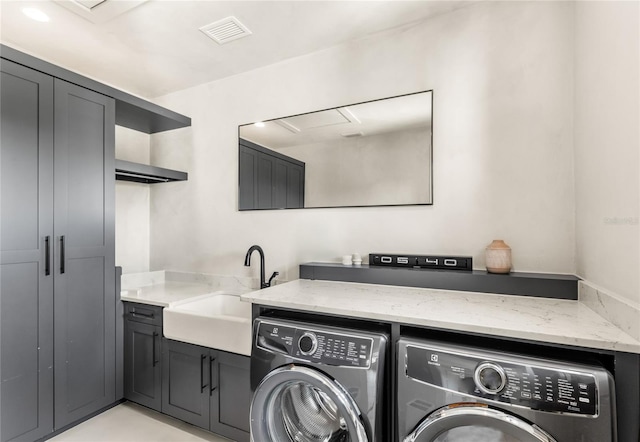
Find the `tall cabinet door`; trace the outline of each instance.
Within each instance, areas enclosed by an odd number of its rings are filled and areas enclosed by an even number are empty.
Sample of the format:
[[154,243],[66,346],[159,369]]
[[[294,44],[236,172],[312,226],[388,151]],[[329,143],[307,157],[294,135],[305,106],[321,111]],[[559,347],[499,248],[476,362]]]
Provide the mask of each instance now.
[[0,63],[1,76],[0,83],[1,106],[0,143],[0,393],[0,441],[36,440],[53,430],[53,276],[51,257],[46,254],[53,241],[53,78],[2,59]]
[[110,404],[115,400],[115,336],[114,179],[115,104],[113,99],[56,79],[55,84],[55,140],[55,183],[54,187],[55,219],[54,263],[55,277],[55,429],[60,428]]

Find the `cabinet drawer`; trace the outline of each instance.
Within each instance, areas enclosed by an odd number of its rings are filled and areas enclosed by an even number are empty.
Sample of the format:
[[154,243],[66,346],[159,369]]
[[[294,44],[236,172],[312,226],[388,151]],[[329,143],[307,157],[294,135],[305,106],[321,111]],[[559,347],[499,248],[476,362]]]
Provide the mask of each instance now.
[[125,319],[137,322],[153,325],[162,326],[162,307],[135,303],[125,302]]

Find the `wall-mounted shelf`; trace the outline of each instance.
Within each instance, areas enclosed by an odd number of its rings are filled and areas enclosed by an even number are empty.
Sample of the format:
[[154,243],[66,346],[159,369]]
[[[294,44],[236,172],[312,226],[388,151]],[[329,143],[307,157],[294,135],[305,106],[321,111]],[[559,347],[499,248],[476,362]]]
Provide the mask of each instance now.
[[334,263],[306,263],[300,265],[300,278],[348,282],[390,285],[450,290],[478,292],[577,300],[578,296],[578,281],[581,279],[573,275],[528,273],[524,272],[513,272],[509,274],[494,274],[479,270],[467,271],[434,270],[430,269],[402,268],[364,265],[358,266],[345,266]]
[[149,134],[191,126],[191,119],[185,116],[130,94],[50,63],[24,53],[5,45],[0,45],[0,53],[1,57],[71,83],[113,98],[116,103],[115,124]]
[[115,174],[116,180],[150,184],[178,181],[184,181],[188,179],[188,174],[185,172],[162,168],[133,162],[115,159]]

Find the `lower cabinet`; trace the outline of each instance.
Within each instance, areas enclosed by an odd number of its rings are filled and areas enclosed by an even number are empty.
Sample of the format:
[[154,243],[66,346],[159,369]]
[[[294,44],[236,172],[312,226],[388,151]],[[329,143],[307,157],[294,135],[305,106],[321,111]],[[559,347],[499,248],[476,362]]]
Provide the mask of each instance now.
[[164,413],[239,442],[249,441],[249,415],[251,399],[249,357],[206,348],[190,344],[164,339],[163,347],[162,413]]
[[161,366],[162,314],[162,307],[125,302],[124,308],[124,398],[161,412],[162,373]]
[[160,359],[161,353],[160,348],[162,331],[160,327],[132,321],[125,319],[125,339],[124,346],[125,358],[124,398],[161,412],[161,401],[162,381]]
[[209,381],[211,377],[209,367],[209,350],[195,345],[164,339],[163,346],[162,405],[162,412],[194,425],[204,428],[209,429],[210,395]]
[[250,385],[250,361],[249,357],[162,338],[162,308],[132,303],[125,303],[124,382],[124,398],[239,442],[249,442],[249,414],[252,395]]
[[219,351],[211,351],[210,363],[212,372],[213,392],[211,396],[210,430],[239,442],[249,441],[250,409],[252,394],[250,383],[250,357]]

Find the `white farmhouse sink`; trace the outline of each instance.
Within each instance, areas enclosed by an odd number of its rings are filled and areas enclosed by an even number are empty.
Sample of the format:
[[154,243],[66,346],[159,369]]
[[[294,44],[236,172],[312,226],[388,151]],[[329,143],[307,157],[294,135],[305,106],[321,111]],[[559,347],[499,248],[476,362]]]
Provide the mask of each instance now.
[[221,294],[212,294],[212,295],[165,308],[163,312],[163,332],[165,337],[171,339],[249,356],[251,352],[251,337],[252,333],[251,318],[251,303],[241,301],[239,295]]

